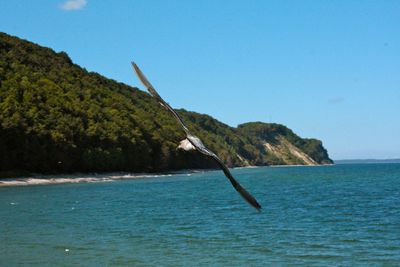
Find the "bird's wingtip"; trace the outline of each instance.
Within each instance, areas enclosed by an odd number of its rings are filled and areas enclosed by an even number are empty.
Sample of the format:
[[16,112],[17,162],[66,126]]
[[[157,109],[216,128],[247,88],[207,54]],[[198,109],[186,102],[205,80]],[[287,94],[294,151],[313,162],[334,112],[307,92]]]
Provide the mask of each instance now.
[[139,76],[139,78],[144,75],[142,74],[140,69],[134,61],[131,61],[132,66],[134,70]]

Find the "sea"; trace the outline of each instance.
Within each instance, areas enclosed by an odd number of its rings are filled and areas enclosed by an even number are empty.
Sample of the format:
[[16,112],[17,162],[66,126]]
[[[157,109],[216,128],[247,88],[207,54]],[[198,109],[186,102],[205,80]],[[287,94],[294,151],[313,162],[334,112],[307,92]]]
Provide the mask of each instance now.
[[349,164],[326,166],[294,167],[268,167],[233,169],[233,174],[242,185],[256,197],[262,208],[261,213],[248,205],[232,187],[221,171],[195,172],[141,178],[66,184],[0,187],[0,266],[400,266],[400,164]]

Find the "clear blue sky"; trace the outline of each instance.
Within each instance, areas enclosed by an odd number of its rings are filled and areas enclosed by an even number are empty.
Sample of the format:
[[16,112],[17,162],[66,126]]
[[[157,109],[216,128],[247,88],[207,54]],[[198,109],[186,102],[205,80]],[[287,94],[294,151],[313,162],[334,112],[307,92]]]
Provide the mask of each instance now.
[[197,1],[162,1],[138,0],[126,1],[74,0],[68,1],[60,0],[10,1],[0,0],[0,31],[24,38],[59,51],[66,51],[75,63],[113,79],[142,88],[132,71],[129,61],[134,60],[142,69],[162,95],[172,106],[209,114],[231,126],[250,121],[276,122],[284,124],[303,137],[314,137],[322,140],[333,159],[359,158],[389,158],[400,157],[400,1]]

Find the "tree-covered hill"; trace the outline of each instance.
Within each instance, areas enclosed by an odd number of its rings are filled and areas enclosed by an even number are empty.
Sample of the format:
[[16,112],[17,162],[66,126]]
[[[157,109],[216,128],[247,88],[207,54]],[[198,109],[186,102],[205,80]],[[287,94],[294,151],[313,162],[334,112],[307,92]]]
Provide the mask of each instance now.
[[[20,170],[39,173],[110,171],[157,171],[214,167],[213,162],[195,152],[185,152],[175,149],[184,137],[184,133],[173,117],[145,92],[85,70],[72,62],[65,52],[56,53],[52,50],[0,32],[0,172]],[[210,149],[214,151],[230,166],[282,164],[319,164],[332,163],[320,141],[313,139],[302,139],[284,126],[276,124],[249,123],[233,128],[216,120],[209,116],[183,110],[179,110],[185,121]],[[298,151],[309,157],[312,161],[303,160]]]

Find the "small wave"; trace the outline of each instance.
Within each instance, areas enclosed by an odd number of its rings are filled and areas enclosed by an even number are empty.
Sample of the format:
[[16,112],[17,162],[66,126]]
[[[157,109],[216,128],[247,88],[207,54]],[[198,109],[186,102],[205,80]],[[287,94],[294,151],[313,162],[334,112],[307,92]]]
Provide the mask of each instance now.
[[171,177],[177,174],[158,174],[138,173],[140,174],[122,173],[100,174],[95,173],[91,175],[82,175],[78,174],[74,175],[63,175],[51,176],[45,175],[33,177],[26,178],[10,179],[0,180],[0,186],[16,186],[39,185],[61,184],[72,183],[82,183],[105,182],[110,182],[120,180],[140,179],[147,178],[167,177]]

